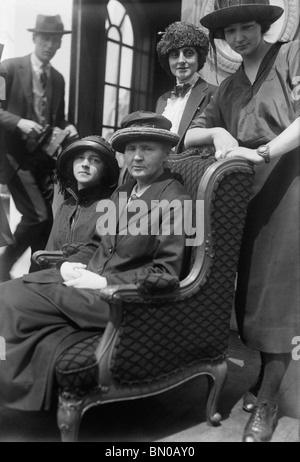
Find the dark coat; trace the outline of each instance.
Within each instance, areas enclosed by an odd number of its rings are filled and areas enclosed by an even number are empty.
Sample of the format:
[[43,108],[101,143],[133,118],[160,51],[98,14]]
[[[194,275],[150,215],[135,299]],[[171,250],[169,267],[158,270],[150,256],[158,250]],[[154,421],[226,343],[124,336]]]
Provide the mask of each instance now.
[[[12,167],[4,166],[0,173],[0,182],[4,184],[8,182],[12,174],[19,166],[23,169],[30,169],[31,161],[31,155],[26,155],[25,144],[21,133],[17,128],[18,121],[22,118],[34,120],[33,96],[32,85],[32,68],[29,54],[27,56],[5,60],[2,64],[3,68],[6,73],[6,103],[5,108],[0,109],[1,146],[0,149],[2,154],[7,154]],[[50,124],[64,129],[68,123],[65,119],[65,107],[64,98],[65,84],[63,76],[51,66],[50,71],[50,79],[52,87],[50,102]]]
[[[184,151],[184,138],[187,131],[190,125],[194,118],[200,115],[206,107],[214,93],[218,87],[214,85],[210,84],[205,81],[200,77],[197,81],[192,90],[184,110],[178,130],[178,133],[180,137],[180,141],[176,147],[176,152],[179,153]],[[167,104],[168,99],[171,97],[171,90],[159,97],[156,106],[156,113],[162,114]]]
[[75,253],[76,249],[90,240],[95,232],[97,220],[101,214],[96,211],[97,205],[100,200],[109,198],[113,192],[113,188],[102,188],[100,184],[96,185],[79,190],[77,194],[72,195],[61,204],[56,213],[52,229],[46,247],[47,250],[69,250]]
[[[111,228],[108,233],[99,236],[99,220],[97,225],[98,229],[89,243],[82,246],[76,254],[68,258],[68,261],[80,262],[88,265],[87,269],[98,274],[106,277],[109,284],[134,283],[141,271],[158,271],[165,272],[180,277],[185,249],[185,235],[151,235],[133,235],[121,226],[122,221],[117,220],[115,233]],[[159,179],[154,182],[151,186],[141,197],[148,207],[148,217],[150,217],[151,207],[151,200],[161,201],[165,200],[170,202],[175,199],[181,202],[191,199],[177,180],[169,173],[165,172]],[[134,185],[133,181],[120,187],[112,194],[111,201],[115,204],[117,217],[122,216],[122,210],[119,210],[118,201],[121,193],[128,197]],[[24,275],[23,280],[27,281],[45,283],[57,281],[56,276],[53,280],[53,274],[46,271]],[[128,209],[128,218],[127,222],[138,226],[139,215],[131,205]]]
[[[83,338],[90,336],[93,331],[99,332],[104,328],[108,320],[108,305],[100,296],[97,290],[78,289],[64,285],[60,273],[57,269],[51,269],[25,275],[22,279],[16,279],[0,285],[1,308],[0,313],[0,336],[6,339],[7,360],[1,364],[0,383],[0,403],[13,408],[33,411],[49,407],[55,363],[62,351]],[[165,272],[179,276],[181,271],[185,246],[185,235],[167,234],[132,236],[121,233],[120,228],[118,234],[95,238],[68,261],[88,263],[88,269],[107,277],[108,283],[134,282],[141,272]],[[164,173],[141,197],[149,204],[151,200],[183,201],[190,199],[179,182],[173,179],[170,174]],[[113,195],[116,204],[120,192],[131,193],[133,182],[118,189]],[[176,218],[175,213],[171,221]]]

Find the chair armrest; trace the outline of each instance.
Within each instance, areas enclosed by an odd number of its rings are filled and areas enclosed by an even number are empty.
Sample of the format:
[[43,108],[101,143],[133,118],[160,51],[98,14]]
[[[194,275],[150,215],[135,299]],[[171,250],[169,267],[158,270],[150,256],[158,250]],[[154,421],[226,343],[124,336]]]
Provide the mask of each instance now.
[[145,302],[149,301],[153,302],[162,298],[170,300],[174,300],[179,291],[179,279],[175,276],[170,275],[166,273],[152,273],[140,276],[136,284],[124,284],[107,286],[106,288],[101,290],[101,297],[107,301],[107,302],[120,301]]
[[50,267],[55,267],[56,263],[63,259],[64,255],[62,251],[41,250],[33,253],[32,258],[33,261],[40,266],[41,269],[52,268]]

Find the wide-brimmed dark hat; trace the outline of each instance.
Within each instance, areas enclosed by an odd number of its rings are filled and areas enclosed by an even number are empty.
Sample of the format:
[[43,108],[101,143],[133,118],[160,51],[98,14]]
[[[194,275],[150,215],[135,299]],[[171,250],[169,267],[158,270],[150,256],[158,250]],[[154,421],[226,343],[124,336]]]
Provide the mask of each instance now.
[[121,123],[121,128],[114,133],[111,139],[111,144],[114,149],[119,152],[124,153],[127,143],[132,141],[143,140],[149,140],[161,142],[173,147],[178,143],[180,138],[178,134],[170,131],[172,124],[167,118],[159,114],[148,111],[137,111],[125,116]]
[[176,21],[168,26],[162,34],[162,38],[157,45],[157,53],[159,61],[164,70],[169,71],[169,54],[175,50],[184,47],[192,47],[196,48],[197,52],[201,54],[202,59],[198,59],[198,71],[202,68],[209,50],[209,41],[207,36],[203,30],[191,23]]
[[212,31],[221,29],[235,23],[246,22],[254,20],[259,21],[267,21],[271,23],[275,22],[284,12],[283,8],[276,6],[270,5],[269,0],[215,0],[214,7],[214,11],[206,15],[202,18],[200,20],[201,25]]
[[70,172],[69,168],[70,164],[78,154],[80,152],[91,150],[98,154],[107,167],[108,169],[108,176],[105,180],[107,186],[112,186],[117,184],[119,175],[119,166],[115,156],[115,154],[111,146],[103,137],[96,135],[92,135],[72,142],[58,155],[56,168],[59,175],[67,179]]
[[61,35],[68,34],[72,33],[72,31],[64,30],[64,26],[62,22],[61,17],[58,15],[52,16],[48,16],[40,14],[38,16],[37,14],[36,24],[35,28],[28,29],[28,31],[38,33],[50,34]]

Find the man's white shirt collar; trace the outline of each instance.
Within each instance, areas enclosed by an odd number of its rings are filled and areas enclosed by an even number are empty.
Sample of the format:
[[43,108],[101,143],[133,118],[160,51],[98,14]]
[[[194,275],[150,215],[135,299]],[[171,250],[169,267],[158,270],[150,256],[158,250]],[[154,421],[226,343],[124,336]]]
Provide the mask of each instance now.
[[[38,58],[36,54],[33,52],[31,55],[31,62],[34,72],[38,74],[42,72],[43,65],[44,65],[42,61]],[[49,62],[45,67],[47,74],[49,74],[51,66]]]

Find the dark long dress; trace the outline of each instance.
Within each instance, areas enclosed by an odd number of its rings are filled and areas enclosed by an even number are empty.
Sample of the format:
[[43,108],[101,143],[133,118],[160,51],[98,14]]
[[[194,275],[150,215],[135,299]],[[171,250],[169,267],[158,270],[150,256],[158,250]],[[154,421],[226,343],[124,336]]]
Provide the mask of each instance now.
[[[240,259],[236,299],[236,310],[239,329],[244,342],[251,348],[266,352],[279,353],[290,352],[292,348],[292,337],[299,335],[300,319],[300,236],[300,150],[296,149],[266,164],[256,166],[252,201],[250,202]],[[222,82],[211,103],[191,127],[223,127],[236,138],[243,147],[254,148],[267,143],[278,135],[298,117],[300,112],[300,97],[297,76],[300,76],[299,53],[299,42],[273,44],[262,61],[255,81],[252,86],[241,66],[235,74]]]
[[[0,361],[0,404],[12,408],[32,411],[49,408],[55,362],[61,352],[77,341],[105,328],[109,315],[108,304],[101,298],[98,290],[73,288],[65,285],[58,269],[48,269],[25,275],[21,278],[0,284],[0,336],[6,340],[6,361]],[[129,182],[113,193],[112,199],[116,213],[115,227],[119,227],[119,232],[105,232],[107,218],[102,221],[102,230],[98,220],[97,231],[89,243],[80,247],[78,253],[69,257],[69,261],[85,263],[89,271],[106,277],[108,284],[135,283],[141,272],[163,272],[180,277],[185,247],[185,235],[172,232],[163,234],[163,222],[158,234],[131,234],[128,226],[140,225],[139,215],[136,211],[134,202],[127,207],[124,195],[128,198],[135,183]],[[185,200],[191,200],[180,183],[167,173],[165,173],[142,194],[140,200],[144,200],[147,208],[147,217],[151,220],[151,200],[172,203],[175,199],[180,202],[180,209]],[[167,212],[164,217],[170,225],[170,229],[174,229],[175,213],[170,216]],[[122,219],[123,213],[128,214],[128,221]],[[106,216],[107,201],[102,214]]]

